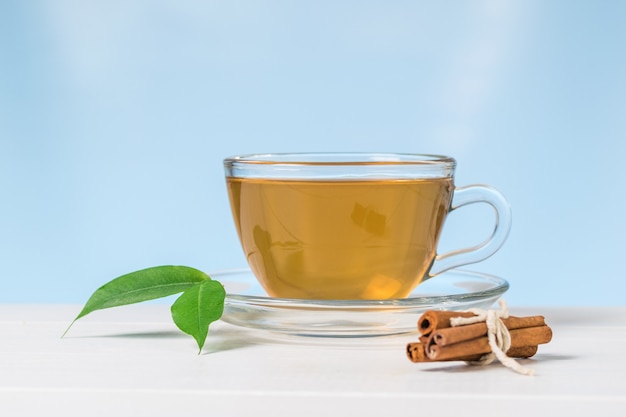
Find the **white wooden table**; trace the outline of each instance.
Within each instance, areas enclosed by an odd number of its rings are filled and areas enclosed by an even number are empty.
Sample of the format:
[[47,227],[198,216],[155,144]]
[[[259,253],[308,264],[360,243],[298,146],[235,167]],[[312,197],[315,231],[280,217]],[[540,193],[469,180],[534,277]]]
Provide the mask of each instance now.
[[167,304],[143,304],[96,312],[78,321],[64,339],[60,336],[82,306],[74,305],[0,305],[0,416],[236,416],[255,415],[326,416],[352,415],[365,416],[474,415],[478,416],[567,415],[626,416],[626,307],[604,308],[510,308],[512,315],[544,315],[554,334],[552,343],[540,346],[538,355],[522,363],[536,370],[534,376],[522,376],[496,363],[482,369],[457,362],[420,364],[410,363],[405,354],[406,343],[417,340],[416,334],[381,338],[323,339],[300,337],[277,337],[269,332],[249,330],[219,322],[212,325],[205,349],[198,355],[194,340],[178,331],[172,322]]

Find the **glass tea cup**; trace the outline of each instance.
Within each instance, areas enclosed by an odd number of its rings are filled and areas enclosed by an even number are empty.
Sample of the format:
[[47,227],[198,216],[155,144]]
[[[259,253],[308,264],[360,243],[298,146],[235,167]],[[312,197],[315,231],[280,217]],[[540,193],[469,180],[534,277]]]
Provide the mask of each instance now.
[[[282,153],[234,156],[224,159],[225,175],[231,208],[238,235],[249,266],[257,279],[270,296],[281,298],[354,300],[404,298],[420,283],[452,268],[481,261],[491,256],[504,244],[510,230],[511,212],[508,202],[500,192],[487,185],[454,186],[455,160],[451,157],[435,155],[388,153]],[[478,245],[438,255],[437,246],[447,214],[463,206],[478,202],[490,204],[495,210],[495,225],[489,238]]]

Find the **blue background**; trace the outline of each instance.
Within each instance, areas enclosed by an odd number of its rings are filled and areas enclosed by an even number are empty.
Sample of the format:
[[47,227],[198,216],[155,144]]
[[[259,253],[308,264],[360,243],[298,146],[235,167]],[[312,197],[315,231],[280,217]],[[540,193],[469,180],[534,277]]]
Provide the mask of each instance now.
[[[623,170],[626,132],[626,1],[551,0],[422,2],[418,1],[138,1],[0,0],[0,302],[82,303],[98,286],[125,272],[161,264],[184,264],[210,271],[245,265],[230,214],[223,177],[222,158],[235,154],[258,152],[317,151],[388,151],[450,154],[458,160],[457,185],[487,182],[506,194],[514,211],[513,228],[504,248],[488,260],[467,268],[499,275],[512,283],[506,298],[511,305],[623,305],[626,210]],[[442,240],[442,250],[479,242],[485,237],[493,217],[488,207],[469,207],[450,216]]]

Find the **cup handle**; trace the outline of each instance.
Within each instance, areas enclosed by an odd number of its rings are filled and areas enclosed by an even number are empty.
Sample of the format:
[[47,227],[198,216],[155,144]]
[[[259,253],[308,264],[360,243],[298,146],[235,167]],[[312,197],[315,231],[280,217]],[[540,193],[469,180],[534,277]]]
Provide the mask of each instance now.
[[510,230],[512,217],[510,205],[502,194],[494,188],[486,185],[478,184],[455,188],[449,213],[463,206],[474,203],[487,203],[495,209],[496,220],[491,236],[481,243],[472,247],[452,251],[436,256],[426,278],[430,278],[450,269],[460,266],[478,262],[484,260],[492,255],[501,248],[508,236]]

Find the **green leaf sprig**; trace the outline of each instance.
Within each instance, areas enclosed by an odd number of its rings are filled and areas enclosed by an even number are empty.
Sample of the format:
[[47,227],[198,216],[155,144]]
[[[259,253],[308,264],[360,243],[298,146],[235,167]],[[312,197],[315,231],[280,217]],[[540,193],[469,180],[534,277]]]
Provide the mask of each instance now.
[[225,290],[221,283],[210,278],[206,273],[191,267],[165,265],[135,271],[118,277],[100,287],[92,294],[79,314],[72,322],[63,335],[64,336],[78,319],[98,310],[137,303],[182,293],[171,306],[172,319],[178,328],[195,339],[201,352],[207,337],[210,323],[220,319],[224,310]]

